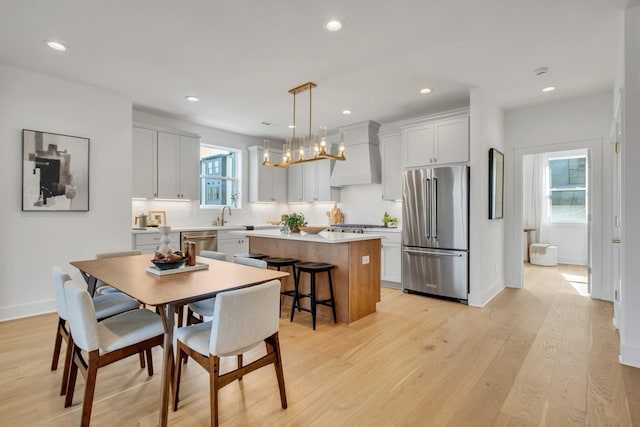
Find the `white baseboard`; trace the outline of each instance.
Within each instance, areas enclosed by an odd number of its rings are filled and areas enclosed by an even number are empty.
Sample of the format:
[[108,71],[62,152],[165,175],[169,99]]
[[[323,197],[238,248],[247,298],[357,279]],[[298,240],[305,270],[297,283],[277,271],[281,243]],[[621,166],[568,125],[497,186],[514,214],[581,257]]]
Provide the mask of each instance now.
[[42,314],[56,312],[57,309],[55,304],[55,300],[49,300],[16,306],[6,307],[0,307],[0,322]]
[[620,349],[619,362],[622,364],[638,368],[640,368],[640,347],[621,344]]
[[480,295],[479,301],[472,292],[469,296],[468,305],[476,307],[483,307],[487,304],[501,292],[505,287],[503,283],[495,283],[494,285],[487,289]]
[[586,261],[575,258],[572,258],[558,257],[557,261],[559,264],[563,264],[576,265],[583,266],[587,265]]

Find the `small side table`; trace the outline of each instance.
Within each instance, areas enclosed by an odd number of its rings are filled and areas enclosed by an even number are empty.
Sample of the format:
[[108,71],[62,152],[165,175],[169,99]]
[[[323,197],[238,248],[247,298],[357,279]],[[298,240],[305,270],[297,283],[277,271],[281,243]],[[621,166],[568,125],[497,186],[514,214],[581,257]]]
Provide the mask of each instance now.
[[527,243],[526,258],[526,262],[530,262],[530,247],[532,242],[531,239],[531,232],[537,231],[537,229],[533,228],[525,228],[523,231],[528,234],[527,235]]

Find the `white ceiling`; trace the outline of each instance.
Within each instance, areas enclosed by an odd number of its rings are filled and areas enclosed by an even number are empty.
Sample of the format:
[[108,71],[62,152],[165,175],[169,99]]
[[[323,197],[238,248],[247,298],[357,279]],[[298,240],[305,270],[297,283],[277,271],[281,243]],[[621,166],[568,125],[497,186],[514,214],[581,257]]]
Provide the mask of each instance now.
[[[483,87],[505,110],[612,89],[625,0],[273,0],[233,1],[203,0],[0,0],[0,63],[112,90],[130,96],[135,108],[178,117],[209,126],[264,137],[289,137],[293,101],[288,89],[312,80],[319,86],[313,91],[313,125],[332,128],[369,119],[382,123],[423,115],[467,103],[469,88]],[[322,23],[336,16],[346,23],[342,32],[328,33]],[[308,114],[308,92],[299,95],[298,126]],[[65,53],[53,51],[42,42],[48,39],[60,40],[71,48]],[[536,77],[533,70],[543,65],[551,69],[547,75]],[[541,88],[550,84],[559,87],[554,93],[542,94]],[[419,95],[418,90],[426,85],[435,89],[431,95]],[[185,95],[197,95],[202,101],[193,104],[185,100]],[[342,116],[342,109],[353,109],[352,116]]]

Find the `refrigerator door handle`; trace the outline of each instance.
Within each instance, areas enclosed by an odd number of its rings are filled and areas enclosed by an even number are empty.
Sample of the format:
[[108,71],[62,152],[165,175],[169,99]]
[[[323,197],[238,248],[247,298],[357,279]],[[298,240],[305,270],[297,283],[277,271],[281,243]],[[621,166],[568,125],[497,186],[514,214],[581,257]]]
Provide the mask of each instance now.
[[438,185],[438,180],[434,176],[433,181],[433,198],[432,196],[433,210],[434,225],[433,232],[433,239],[436,240],[438,239],[438,218],[437,207]]
[[425,200],[427,204],[426,212],[425,217],[425,229],[427,233],[426,236],[427,238],[431,238],[431,198],[430,183],[431,185],[430,179],[426,178],[425,181]]
[[440,256],[458,257],[462,257],[464,253],[453,253],[437,252],[429,251],[404,248],[403,251],[409,253]]

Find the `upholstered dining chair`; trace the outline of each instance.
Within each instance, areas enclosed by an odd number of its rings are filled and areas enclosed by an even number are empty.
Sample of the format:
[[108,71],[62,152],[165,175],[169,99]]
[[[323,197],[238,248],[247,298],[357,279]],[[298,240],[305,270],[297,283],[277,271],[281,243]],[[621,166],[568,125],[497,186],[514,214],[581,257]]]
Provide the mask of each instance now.
[[[213,307],[215,302],[215,298],[211,298],[191,303],[187,306],[187,325],[195,323],[199,323],[203,321],[204,316],[212,317],[213,311]],[[226,254],[222,252],[204,250],[200,252],[200,256],[221,261],[226,261]],[[178,318],[178,324],[182,326],[182,317],[180,312]],[[195,317],[197,313],[199,317]]]
[[[147,353],[147,367],[149,376],[153,376],[153,367],[151,349],[156,346],[162,346],[164,334],[162,322],[159,315],[146,309],[133,310],[113,316],[98,323],[92,299],[88,292],[71,279],[64,284],[65,300],[74,343],[73,355],[65,401],[65,408],[72,405],[77,374],[79,370],[85,379],[85,391],[83,401],[81,426],[89,426],[98,369],[107,365],[143,351]],[[84,359],[82,351],[88,352],[88,362]]]
[[[207,322],[180,328],[176,331],[176,368],[174,374],[174,411],[178,409],[180,380],[182,367],[181,362],[185,355],[190,356],[208,371],[210,379],[210,400],[211,426],[218,426],[218,390],[246,374],[270,364],[274,365],[278,383],[282,409],[287,409],[287,402],[278,333],[279,328],[280,280],[274,280],[263,284],[217,294],[212,320]],[[239,366],[236,370],[220,374],[220,356],[239,355],[262,343],[266,343],[266,355],[244,366]]]
[[[67,329],[68,313],[64,295],[64,283],[73,279],[64,271],[58,267],[53,267],[52,272],[52,278],[55,294],[56,307],[58,312],[58,323],[51,367],[52,372],[57,370],[62,342],[63,338],[67,344],[67,348],[64,360],[64,367],[60,395],[64,395],[66,392],[73,345],[73,338]],[[141,306],[138,301],[122,293],[112,293],[98,296],[92,299],[98,322],[99,321],[124,312],[137,309]],[[74,280],[80,288],[86,288],[85,284],[79,281],[83,279]],[[141,367],[144,367],[144,357],[142,354],[141,359]]]
[[[109,258],[128,256],[141,255],[143,251],[139,250],[128,250],[124,251],[109,252],[99,253],[96,254],[96,259]],[[103,294],[120,292],[119,291],[103,282],[98,280],[96,286],[95,295],[99,295]]]
[[267,263],[266,261],[254,258],[242,257],[235,257],[234,259],[234,263],[240,264],[253,267],[266,269],[267,267]]

